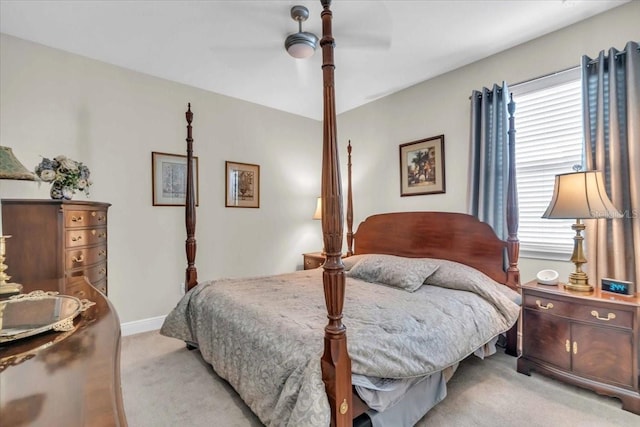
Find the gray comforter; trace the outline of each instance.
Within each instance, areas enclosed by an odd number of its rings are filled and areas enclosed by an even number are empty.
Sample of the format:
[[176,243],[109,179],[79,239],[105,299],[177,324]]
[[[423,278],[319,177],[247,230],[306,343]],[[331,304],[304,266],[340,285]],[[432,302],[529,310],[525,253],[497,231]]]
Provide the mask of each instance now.
[[[161,330],[161,334],[197,344],[204,359],[210,363],[218,374],[229,382],[258,417],[268,426],[329,426],[330,413],[319,364],[323,348],[323,329],[327,322],[322,283],[322,268],[281,275],[243,279],[227,279],[202,283],[185,295],[166,319]],[[401,378],[426,375],[458,362],[495,336],[509,329],[517,319],[519,308],[501,286],[479,286],[477,280],[457,280],[463,282],[445,287],[424,285],[414,292],[362,281],[348,277],[344,309],[344,321],[348,334],[348,347],[354,373],[376,377]],[[442,268],[439,276],[448,274]]]

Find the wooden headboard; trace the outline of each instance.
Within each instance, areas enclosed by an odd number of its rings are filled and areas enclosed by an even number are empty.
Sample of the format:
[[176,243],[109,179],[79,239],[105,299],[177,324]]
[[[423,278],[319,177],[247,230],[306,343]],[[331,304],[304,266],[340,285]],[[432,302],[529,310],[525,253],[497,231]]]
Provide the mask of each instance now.
[[503,261],[507,243],[498,238],[490,226],[467,214],[442,212],[400,212],[374,215],[369,217],[359,225],[354,238],[355,244],[354,254],[378,253],[417,258],[439,258],[466,264],[486,274],[500,283],[507,284],[507,278]]

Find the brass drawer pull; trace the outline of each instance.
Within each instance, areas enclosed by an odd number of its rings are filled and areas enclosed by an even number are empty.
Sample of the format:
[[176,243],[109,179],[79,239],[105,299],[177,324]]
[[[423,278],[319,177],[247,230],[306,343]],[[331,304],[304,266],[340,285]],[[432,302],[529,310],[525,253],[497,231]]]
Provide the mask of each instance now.
[[91,216],[95,217],[97,215],[96,211],[92,211],[91,214]]
[[102,232],[98,234],[98,238],[104,238],[106,237],[106,233],[104,232]]
[[105,268],[101,268],[99,271],[99,274],[102,275],[106,274],[106,270]]
[[77,216],[72,216],[71,221],[74,222],[81,222],[83,221],[83,217],[81,216],[75,217]]
[[74,236],[70,239],[74,242],[82,240],[82,235],[78,235],[80,236]]
[[547,310],[553,308],[553,303],[549,303],[544,306],[542,304],[540,300],[536,300],[536,304],[540,309]]
[[101,215],[101,216],[98,217],[98,221],[103,221],[107,218],[106,217]]
[[566,352],[570,352],[571,350],[570,340],[568,338],[565,342],[565,346]]
[[616,318],[616,317],[615,313],[608,313],[606,318],[602,317],[600,317],[598,311],[594,310],[592,312],[591,310],[591,315],[598,319],[599,320],[608,321]]
[[98,256],[104,256],[106,255],[106,251],[104,250],[100,250],[98,254]]
[[576,341],[574,341],[573,344],[573,353],[574,355],[578,353],[578,345]]
[[76,257],[77,256],[72,257],[72,261],[76,263],[79,263],[84,261],[84,258],[82,254],[80,256]]

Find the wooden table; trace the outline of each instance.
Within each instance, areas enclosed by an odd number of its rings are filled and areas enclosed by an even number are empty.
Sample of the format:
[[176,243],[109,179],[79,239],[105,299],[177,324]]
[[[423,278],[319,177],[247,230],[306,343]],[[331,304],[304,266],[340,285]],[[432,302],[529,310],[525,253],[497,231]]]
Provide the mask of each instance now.
[[[75,328],[68,332],[51,332],[9,343],[0,346],[0,425],[4,427],[23,426],[63,426],[67,427],[84,426],[98,427],[107,426],[127,426],[123,405],[120,382],[120,326],[117,314],[107,298],[87,282],[85,278],[81,277],[67,282],[66,293],[81,299],[88,299],[96,304],[77,316],[74,323]],[[46,290],[58,289],[59,284],[56,279],[25,285],[24,293],[37,289]]]

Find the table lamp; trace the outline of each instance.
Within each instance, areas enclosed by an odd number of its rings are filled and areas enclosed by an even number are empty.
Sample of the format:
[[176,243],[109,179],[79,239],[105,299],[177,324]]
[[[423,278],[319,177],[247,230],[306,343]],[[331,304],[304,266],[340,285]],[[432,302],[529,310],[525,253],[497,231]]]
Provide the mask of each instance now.
[[316,204],[316,209],[313,215],[312,219],[317,220],[321,220],[322,218],[322,198],[318,196]]
[[0,146],[0,179],[32,180],[36,179],[34,174],[27,169],[15,156],[10,147]]
[[[321,220],[322,218],[322,199],[321,197],[317,197],[316,206],[315,212],[314,213],[312,219],[317,220]],[[324,244],[323,246],[322,255],[326,255],[326,253],[324,249]]]
[[600,171],[583,171],[556,175],[553,196],[549,206],[541,217],[553,219],[575,219],[576,223],[571,226],[575,232],[573,252],[570,260],[575,264],[575,271],[569,275],[569,281],[564,285],[567,289],[584,292],[590,292],[594,288],[589,284],[587,274],[582,271],[582,265],[587,262],[583,250],[583,239],[581,232],[586,228],[580,219],[615,218],[621,216],[606,194],[603,176]]

